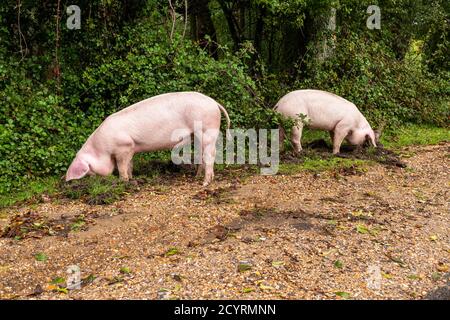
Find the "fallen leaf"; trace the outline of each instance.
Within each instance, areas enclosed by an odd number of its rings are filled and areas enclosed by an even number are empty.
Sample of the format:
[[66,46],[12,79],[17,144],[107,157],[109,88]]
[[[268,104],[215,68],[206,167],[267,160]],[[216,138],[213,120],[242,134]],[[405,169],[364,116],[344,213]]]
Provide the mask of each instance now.
[[93,282],[96,278],[97,277],[92,274],[89,275],[81,280],[82,287],[83,286],[87,285]]
[[53,284],[49,284],[46,289],[48,291],[53,291],[57,290],[58,286]]
[[448,272],[449,270],[449,266],[443,263],[439,263],[436,267],[437,270],[441,272]]
[[169,249],[165,254],[166,257],[175,255],[179,253],[179,250],[177,248],[173,247]]
[[441,278],[441,274],[437,272],[433,272],[431,276],[432,280],[435,281],[439,280]]
[[329,220],[328,223],[329,225],[336,226],[338,224],[337,220]]
[[35,259],[38,261],[44,262],[47,261],[48,257],[43,253],[38,253],[35,255]]
[[432,235],[429,237],[430,241],[437,241],[438,240],[438,236],[436,235]]
[[124,281],[124,279],[123,278],[119,276],[116,276],[110,279],[108,279],[108,285],[118,284]]
[[335,292],[336,295],[344,299],[349,299],[350,297],[350,293],[346,292],[338,291],[340,292]]
[[358,210],[351,213],[351,215],[355,217],[359,217],[363,215],[364,215],[364,214],[362,210]]
[[392,261],[398,264],[403,267],[406,263],[401,259],[397,257],[393,256],[389,253],[384,254]]
[[51,284],[58,285],[56,284],[61,284],[65,282],[65,279],[62,277],[56,277],[52,279]]
[[243,291],[243,293],[249,293],[255,291],[255,289],[253,288],[244,288]]
[[284,265],[284,262],[282,261],[273,261],[272,264],[273,267],[279,267]]
[[56,291],[60,293],[68,294],[68,289],[63,287],[58,287]]
[[262,282],[259,286],[261,290],[274,290],[274,289],[273,287],[268,285],[264,285]]
[[178,274],[174,273],[170,275],[172,276],[172,277],[175,281],[182,282],[183,279],[182,276],[181,276]]
[[122,267],[121,269],[120,267],[120,273],[125,274],[130,274],[131,272],[130,268],[126,267]]
[[238,271],[240,272],[244,272],[249,270],[253,267],[252,266],[249,262],[245,261],[241,261],[240,263],[239,261],[238,267]]
[[360,224],[356,226],[356,230],[358,233],[365,234],[369,233],[369,231],[367,227],[363,225]]
[[340,260],[336,260],[334,263],[334,265],[336,268],[341,269],[343,268],[343,264]]

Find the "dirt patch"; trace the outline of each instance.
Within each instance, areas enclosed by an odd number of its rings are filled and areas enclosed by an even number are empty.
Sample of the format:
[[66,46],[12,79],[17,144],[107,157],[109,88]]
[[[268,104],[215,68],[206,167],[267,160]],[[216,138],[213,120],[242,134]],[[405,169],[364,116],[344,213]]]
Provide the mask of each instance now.
[[[87,205],[84,201],[63,199],[14,209],[14,213],[35,213],[36,217],[23,224],[33,226],[33,222],[50,225],[64,214],[72,223],[80,213],[93,220],[86,231],[70,232],[65,236],[26,236],[20,241],[0,237],[0,297],[4,299],[18,298],[47,299],[334,299],[439,299],[448,297],[448,275],[450,263],[449,168],[447,144],[433,146],[409,147],[407,157],[401,158],[408,166],[407,170],[397,166],[373,164],[362,173],[349,169],[340,173],[338,180],[332,170],[318,173],[303,170],[291,175],[262,176],[251,173],[246,179],[240,179],[245,173],[241,167],[233,178],[219,176],[207,189],[194,176],[195,171],[174,176],[170,183],[152,184],[139,185],[140,190],[129,193],[125,198],[108,205]],[[67,281],[67,268],[72,265],[80,266],[81,279],[92,279],[79,290],[68,290],[58,282]],[[380,285],[375,288],[368,286],[371,270],[378,270],[375,276]],[[35,259],[38,252],[46,256],[45,262]]]
[[203,201],[210,202],[216,204],[226,203],[231,201],[230,194],[233,191],[238,189],[238,182],[234,182],[230,185],[225,187],[221,187],[212,189],[205,189],[200,191],[193,196],[193,199],[197,201]]

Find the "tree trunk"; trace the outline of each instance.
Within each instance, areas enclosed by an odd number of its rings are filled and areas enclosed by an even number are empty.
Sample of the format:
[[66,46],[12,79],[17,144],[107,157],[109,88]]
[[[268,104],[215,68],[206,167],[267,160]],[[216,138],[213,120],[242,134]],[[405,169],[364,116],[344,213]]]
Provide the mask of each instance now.
[[262,42],[264,25],[264,21],[263,19],[265,15],[265,8],[260,8],[262,9],[258,10],[259,12],[255,28],[255,36],[254,40],[255,44],[255,48],[258,53],[258,54],[262,55],[261,48],[262,50]]
[[[188,14],[191,20],[191,29],[194,39],[199,42],[199,46],[208,50],[211,55],[212,56],[217,59],[218,58],[217,45],[217,39],[216,30],[211,17],[211,13],[208,5],[210,0],[190,0],[188,4]],[[206,36],[209,36],[212,42],[207,41]]]
[[235,18],[234,20],[232,8],[229,8],[226,3],[225,0],[220,0],[218,1],[221,7],[226,19],[228,25],[229,31],[233,41],[233,49],[236,50],[239,48],[239,44],[241,43],[241,36],[237,27],[235,23]]
[[324,17],[325,24],[324,29],[325,27],[325,32],[323,32],[318,44],[319,48],[318,49],[318,54],[317,58],[319,62],[324,61],[333,55],[333,53],[335,46],[336,14],[336,8],[331,8],[329,13],[327,17]]

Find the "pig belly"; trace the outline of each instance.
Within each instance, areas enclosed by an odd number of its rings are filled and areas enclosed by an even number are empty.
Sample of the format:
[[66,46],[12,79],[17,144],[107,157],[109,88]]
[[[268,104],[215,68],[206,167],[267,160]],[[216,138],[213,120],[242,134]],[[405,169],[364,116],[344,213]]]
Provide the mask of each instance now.
[[329,131],[333,131],[338,123],[345,117],[344,111],[337,108],[326,106],[322,106],[318,107],[309,108],[308,113],[308,117],[310,120],[308,124],[309,128],[324,130]]
[[[187,128],[178,128],[173,130],[179,130],[181,129],[184,135],[181,137],[178,135],[175,137],[172,136],[173,131],[168,130],[164,130],[164,132],[153,132],[147,139],[143,138],[133,138],[135,144],[134,151],[135,153],[156,151],[165,150],[171,149],[183,141],[183,138],[188,138],[193,132],[191,129],[186,127]],[[177,140],[174,138],[178,138]]]
[[310,118],[310,119],[307,125],[309,128],[323,130],[329,131],[333,131],[336,126],[337,123],[334,121],[332,121],[324,119]]

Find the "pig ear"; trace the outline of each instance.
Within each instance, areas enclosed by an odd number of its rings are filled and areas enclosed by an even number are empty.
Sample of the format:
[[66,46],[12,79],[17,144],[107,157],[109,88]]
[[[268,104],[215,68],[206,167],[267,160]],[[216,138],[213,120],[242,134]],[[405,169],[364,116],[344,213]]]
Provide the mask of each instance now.
[[89,166],[87,162],[83,160],[76,158],[72,163],[67,171],[65,180],[68,181],[75,179],[80,179],[84,177],[89,171]]

